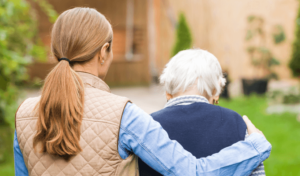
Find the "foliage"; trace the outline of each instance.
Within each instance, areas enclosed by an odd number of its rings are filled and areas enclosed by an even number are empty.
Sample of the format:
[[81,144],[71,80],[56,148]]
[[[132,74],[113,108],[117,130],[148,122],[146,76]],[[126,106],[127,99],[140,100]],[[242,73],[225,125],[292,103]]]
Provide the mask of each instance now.
[[241,115],[247,115],[256,127],[262,131],[268,140],[272,145],[272,151],[270,156],[264,163],[265,167],[266,175],[279,176],[299,176],[300,174],[299,166],[300,160],[300,123],[296,119],[296,114],[285,113],[283,114],[266,114],[267,103],[266,98],[262,97],[254,96],[248,97],[241,97],[233,98],[230,102],[223,99],[219,101],[221,106],[231,109],[237,112]]
[[295,104],[300,103],[300,96],[298,95],[292,94],[288,94],[284,96],[283,99],[283,103],[286,104]]
[[[274,71],[273,73],[272,67],[276,65],[279,65],[280,63],[274,56],[271,51],[267,48],[266,43],[266,33],[264,30],[264,21],[261,17],[257,16],[249,16],[248,19],[248,27],[246,35],[246,40],[248,44],[247,52],[251,60],[252,65],[256,67],[258,70],[262,71],[263,75],[262,77],[265,78],[269,79],[273,78],[277,79],[277,75]],[[278,44],[279,43],[283,42],[285,39],[285,35],[282,26],[278,25],[275,26],[275,31],[273,34],[274,43]]]
[[[14,123],[14,115],[18,106],[17,101],[21,93],[18,87],[25,81],[28,79],[26,66],[32,62],[33,58],[38,59],[42,59],[46,58],[46,50],[38,36],[38,29],[37,16],[36,12],[26,0],[0,0],[0,73],[0,123],[8,122],[12,127]],[[47,14],[52,21],[56,18],[57,15],[50,5],[44,0],[35,0]]]
[[299,6],[298,13],[298,14],[296,22],[295,39],[294,44],[293,42],[292,54],[292,58],[290,62],[289,66],[291,69],[294,76],[300,78],[300,8]]
[[297,87],[293,87],[288,90],[289,91],[276,90],[268,92],[267,96],[270,104],[296,104],[300,103],[300,89],[295,88]]
[[44,13],[48,16],[50,22],[54,23],[56,20],[58,16],[57,12],[53,9],[52,5],[50,4],[45,0],[34,0],[41,8]]
[[276,25],[274,28],[275,30],[273,34],[273,39],[275,44],[278,44],[284,41],[285,41],[286,37],[282,26],[280,25]]
[[[12,160],[13,156],[13,140],[12,142],[13,136],[13,131],[9,126],[2,124],[0,124],[0,163],[4,163],[2,162],[9,160],[7,161]],[[1,173],[0,175],[2,175]]]
[[192,38],[191,33],[185,18],[184,14],[181,13],[179,17],[179,20],[176,32],[176,42],[173,48],[172,52],[172,56],[176,55],[179,51],[187,49],[190,49],[192,44]]

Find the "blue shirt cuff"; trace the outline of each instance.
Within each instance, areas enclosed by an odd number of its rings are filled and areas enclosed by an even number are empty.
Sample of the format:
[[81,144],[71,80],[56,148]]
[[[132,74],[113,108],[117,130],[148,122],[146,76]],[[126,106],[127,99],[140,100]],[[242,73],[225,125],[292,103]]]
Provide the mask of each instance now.
[[260,162],[264,161],[265,160],[269,157],[272,147],[271,145],[263,135],[256,133],[252,133],[252,134],[244,140],[251,142],[254,147],[258,152],[260,155]]

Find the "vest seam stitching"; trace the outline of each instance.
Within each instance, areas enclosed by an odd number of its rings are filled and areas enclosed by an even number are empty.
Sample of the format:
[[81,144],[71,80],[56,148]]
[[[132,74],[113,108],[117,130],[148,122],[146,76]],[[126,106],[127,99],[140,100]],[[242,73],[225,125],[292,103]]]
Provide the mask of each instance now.
[[107,121],[103,120],[92,119],[84,118],[81,120],[92,121],[97,122],[101,122],[108,123],[113,125],[118,126],[118,124]]
[[[118,124],[103,120],[92,119],[84,118],[81,120],[92,121],[101,122],[108,123],[113,125],[118,126]],[[17,121],[30,120],[35,120],[39,118],[37,117],[32,116],[27,118],[22,118],[16,119]]]
[[33,120],[38,119],[38,117],[30,116],[25,118],[20,117],[17,119],[15,120],[18,121],[29,120]]
[[[118,158],[122,160],[123,161],[127,159],[125,158],[124,160],[120,155],[118,149],[119,142],[119,138],[121,125],[122,120],[124,111],[126,107],[128,102],[129,102],[131,101],[127,98],[125,99],[126,101],[123,107],[123,109],[121,114],[121,118],[119,119],[120,121],[119,122],[119,126],[117,138],[117,145],[116,143],[117,147]],[[131,155],[126,156],[128,157]]]

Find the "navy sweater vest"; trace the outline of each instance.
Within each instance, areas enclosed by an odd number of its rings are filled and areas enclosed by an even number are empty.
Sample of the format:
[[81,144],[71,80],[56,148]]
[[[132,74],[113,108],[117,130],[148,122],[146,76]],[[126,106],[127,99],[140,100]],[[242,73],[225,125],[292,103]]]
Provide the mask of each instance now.
[[[192,153],[197,158],[208,156],[218,152],[222,149],[227,147],[237,142],[245,139],[246,125],[239,114],[231,110],[221,107],[205,103],[192,103],[194,104],[187,105],[171,106],[151,114],[154,120],[158,121],[167,132],[171,140],[177,140],[182,145],[184,149]],[[139,164],[140,176],[152,176],[161,175],[147,165],[141,160],[139,158]]]

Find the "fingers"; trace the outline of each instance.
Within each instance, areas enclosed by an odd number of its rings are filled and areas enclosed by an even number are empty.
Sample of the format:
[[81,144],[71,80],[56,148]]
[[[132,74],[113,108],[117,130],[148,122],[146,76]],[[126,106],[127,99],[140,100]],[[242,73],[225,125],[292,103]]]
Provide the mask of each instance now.
[[254,125],[245,114],[243,117],[243,119],[245,122],[247,126],[248,133],[249,135],[253,133],[258,133],[264,136],[264,134],[258,129],[254,126]]
[[245,116],[244,114],[243,119],[245,122],[247,126],[248,132],[250,131],[248,130],[255,130],[256,128],[246,115]]
[[259,134],[263,135],[265,137],[262,131],[261,131],[257,129],[259,132]]

